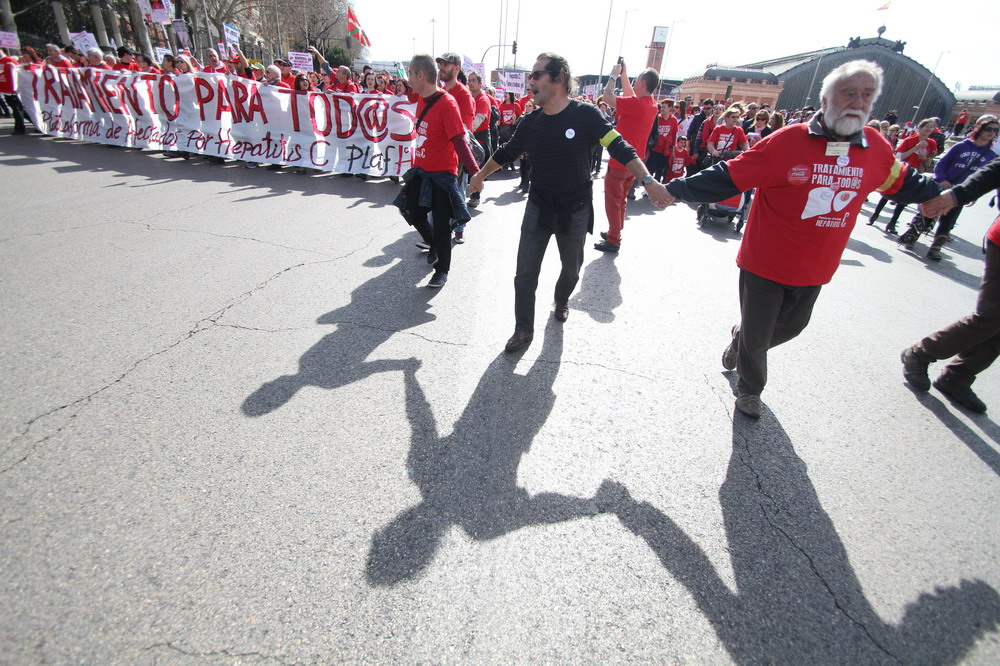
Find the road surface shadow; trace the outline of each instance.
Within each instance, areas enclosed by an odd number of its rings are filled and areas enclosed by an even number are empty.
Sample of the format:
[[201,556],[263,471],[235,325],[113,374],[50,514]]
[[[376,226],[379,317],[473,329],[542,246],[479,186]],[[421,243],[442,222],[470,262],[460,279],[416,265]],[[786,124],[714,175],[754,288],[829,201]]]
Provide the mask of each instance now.
[[[1000,477],[1000,453],[971,429],[941,400],[931,393],[924,393],[907,386],[916,397],[919,403],[926,408],[996,474]],[[994,441],[1000,443],[996,424],[983,415],[972,415],[972,417]]]
[[362,284],[352,292],[349,304],[321,316],[316,322],[322,325],[337,324],[337,330],[325,336],[301,356],[298,374],[282,376],[265,383],[243,401],[242,410],[245,415],[255,417],[269,413],[283,406],[304,386],[333,389],[345,386],[379,372],[413,370],[420,364],[414,359],[367,361],[368,356],[395,334],[434,320],[435,316],[429,312],[431,299],[440,291],[417,287],[431,269],[413,243],[420,238],[414,233],[407,233],[403,237],[382,249],[382,254],[365,261],[365,267],[378,268],[393,263],[391,267]]
[[898,626],[883,621],[868,602],[842,543],[785,431],[772,413],[767,410],[756,424],[735,414],[730,464],[719,494],[735,580],[735,592],[728,588],[702,549],[665,513],[647,502],[636,502],[623,486],[604,484],[597,499],[600,512],[615,512],[623,525],[647,543],[671,576],[685,586],[733,658],[739,664],[788,663],[811,664],[844,663],[952,663],[963,657],[983,634],[996,629],[1000,620],[1000,595],[982,580],[962,580],[958,586],[938,587],[908,604]]
[[518,356],[501,352],[487,368],[450,435],[442,436],[414,370],[404,370],[407,414],[412,434],[407,470],[421,494],[421,501],[400,514],[373,536],[366,567],[366,578],[372,586],[392,586],[418,577],[430,566],[442,537],[453,526],[458,526],[475,541],[491,540],[528,526],[562,522],[597,515],[595,500],[550,493],[531,495],[516,483],[520,460],[551,413],[556,397],[552,387],[559,371],[562,352],[562,325],[550,319],[545,331],[542,351],[524,376],[515,373]]
[[569,300],[572,309],[585,311],[597,323],[612,323],[615,319],[614,310],[622,304],[623,300],[621,292],[621,277],[615,261],[617,254],[603,252],[587,265],[581,278],[579,291]]

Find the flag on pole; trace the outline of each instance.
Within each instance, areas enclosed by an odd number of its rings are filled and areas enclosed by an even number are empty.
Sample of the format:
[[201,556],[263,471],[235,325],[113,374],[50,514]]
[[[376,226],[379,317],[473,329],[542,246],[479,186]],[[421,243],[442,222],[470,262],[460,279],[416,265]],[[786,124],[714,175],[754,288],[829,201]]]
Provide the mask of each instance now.
[[348,37],[352,36],[358,39],[363,46],[370,47],[371,43],[365,32],[361,27],[356,16],[353,11],[353,8],[348,7]]

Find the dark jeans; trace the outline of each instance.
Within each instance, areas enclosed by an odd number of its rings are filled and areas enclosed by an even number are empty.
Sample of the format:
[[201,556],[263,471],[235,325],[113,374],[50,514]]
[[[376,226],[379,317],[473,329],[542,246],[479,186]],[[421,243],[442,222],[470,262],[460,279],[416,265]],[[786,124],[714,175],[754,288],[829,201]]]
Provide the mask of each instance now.
[[530,177],[531,169],[530,160],[527,156],[520,159],[520,187],[526,191],[530,185]]
[[516,331],[534,332],[535,297],[542,261],[551,236],[555,236],[562,264],[562,270],[556,283],[554,298],[557,304],[566,304],[577,284],[584,257],[584,247],[591,211],[587,208],[573,214],[570,234],[557,234],[541,225],[539,206],[529,200],[526,204],[519,242],[516,273],[514,280]]
[[[452,231],[450,223],[453,216],[453,209],[450,197],[448,193],[435,184],[433,188],[432,204],[430,208],[420,206],[416,203],[417,197],[411,197],[408,201],[408,207],[404,215],[405,220],[416,229],[423,239],[427,243],[437,252],[437,260],[434,266],[435,271],[449,273],[452,246],[451,241]],[[428,220],[428,212],[433,215],[433,225]]]
[[668,165],[668,160],[666,154],[661,153],[654,151],[650,151],[647,163],[647,167],[650,173],[656,181],[663,182],[665,173]]
[[808,324],[816,300],[822,286],[790,286],[771,281],[741,269],[739,282],[741,313],[741,322],[738,340],[737,370],[739,377],[738,391],[742,393],[760,394],[767,381],[767,351],[796,337]]
[[949,234],[953,230],[962,211],[963,206],[956,206],[938,218],[938,224],[935,233],[935,237]]
[[975,310],[969,315],[921,340],[914,349],[917,353],[933,360],[940,360],[955,357],[946,367],[943,372],[954,384],[970,387],[977,375],[990,366],[1000,354],[1000,248],[991,241],[987,241],[984,275],[979,291]]
[[[908,204],[902,203],[895,203],[894,211],[889,223],[887,224],[887,228],[894,227],[902,213]],[[874,221],[879,215],[889,201],[889,198],[883,196],[878,203],[870,219],[870,220]]]
[[20,101],[17,95],[5,95],[6,102],[10,107],[15,123],[14,131],[17,133],[24,133],[26,130],[25,120],[26,114]]

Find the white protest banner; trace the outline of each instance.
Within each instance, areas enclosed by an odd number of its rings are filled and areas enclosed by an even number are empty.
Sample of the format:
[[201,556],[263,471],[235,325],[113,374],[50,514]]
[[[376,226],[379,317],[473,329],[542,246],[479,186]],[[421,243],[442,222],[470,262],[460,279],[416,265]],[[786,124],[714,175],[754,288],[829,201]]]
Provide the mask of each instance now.
[[463,55],[462,58],[462,70],[467,73],[473,69],[473,64],[472,59],[468,57]]
[[82,32],[70,33],[71,40],[74,46],[80,51],[84,53],[90,48],[99,48],[96,38],[93,34],[85,31]]
[[14,32],[0,31],[0,48],[9,49],[20,49],[20,44],[18,35]]
[[224,36],[227,45],[239,45],[240,39],[240,32],[238,28],[227,24],[223,24]]
[[475,71],[479,74],[481,81],[488,82],[488,80],[486,77],[486,67],[484,63],[473,63],[470,71]]
[[524,94],[525,90],[525,73],[522,71],[504,71],[503,74],[504,87],[507,92],[513,92],[519,94]]
[[162,62],[165,55],[171,55],[172,53],[170,49],[159,47],[154,47],[155,53],[155,58],[157,62]]
[[153,11],[152,6],[150,0],[137,0],[140,11],[146,22],[153,23]]
[[597,84],[591,84],[584,87],[584,93],[586,97],[593,98],[597,95]]
[[228,57],[228,49],[226,45],[222,42],[216,42],[216,50],[220,58],[220,59],[224,59]]
[[190,49],[191,47],[190,37],[187,28],[187,26],[183,19],[174,19],[172,22],[175,33],[182,48],[186,49]]
[[412,165],[415,149],[415,105],[400,97],[294,91],[221,74],[163,75],[84,68],[60,68],[38,65],[17,67],[17,95],[39,131],[49,135],[120,146],[195,153],[246,161],[304,167],[335,172],[400,176]]
[[164,25],[170,25],[173,19],[174,10],[170,0],[151,0],[152,16],[154,22]]
[[293,70],[297,70],[301,72],[309,72],[313,70],[313,57],[311,53],[305,52],[294,52],[288,51],[287,56]]

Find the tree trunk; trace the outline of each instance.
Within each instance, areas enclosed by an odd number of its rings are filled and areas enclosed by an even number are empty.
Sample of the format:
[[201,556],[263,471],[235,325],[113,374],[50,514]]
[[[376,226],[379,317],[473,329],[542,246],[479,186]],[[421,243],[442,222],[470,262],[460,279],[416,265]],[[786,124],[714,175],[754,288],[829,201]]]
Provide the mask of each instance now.
[[113,39],[115,46],[120,46],[124,44],[124,41],[121,32],[119,20],[114,8],[110,5],[104,5],[108,12],[108,17],[112,32],[111,38]]
[[142,50],[148,54],[152,54],[153,50],[144,18],[136,0],[128,0],[128,6],[131,19],[135,42],[137,49]]
[[17,28],[9,0],[0,0],[0,22],[4,31],[17,33]]
[[110,44],[100,7],[97,0],[90,0],[89,4],[95,27],[96,35],[99,44],[102,49],[108,49]]
[[72,43],[69,31],[67,25],[66,19],[62,4],[59,0],[53,0],[51,3],[61,43],[60,45],[67,45]]

